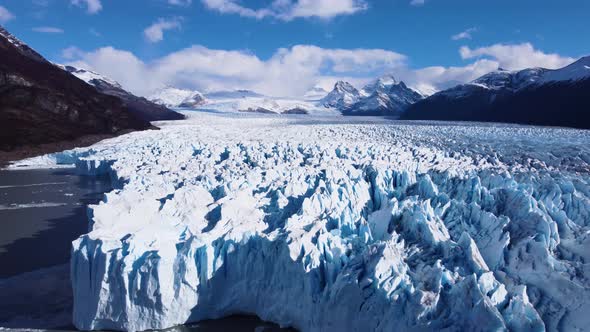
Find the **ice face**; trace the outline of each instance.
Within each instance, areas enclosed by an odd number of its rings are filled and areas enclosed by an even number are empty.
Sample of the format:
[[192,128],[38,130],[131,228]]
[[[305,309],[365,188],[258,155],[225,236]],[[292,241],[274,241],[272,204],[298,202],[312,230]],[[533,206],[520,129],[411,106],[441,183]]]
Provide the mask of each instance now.
[[160,328],[237,313],[253,313],[264,319],[305,331],[478,330],[549,331],[583,329],[590,325],[589,261],[590,257],[590,138],[587,131],[497,125],[401,123],[364,119],[362,123],[347,123],[343,118],[295,120],[259,117],[232,118],[193,113],[188,120],[161,124],[162,130],[132,133],[88,147],[20,163],[74,162],[83,173],[110,173],[119,188],[106,195],[103,202],[90,208],[91,230],[73,243],[71,273],[75,301],[74,324],[81,329],[147,330]]

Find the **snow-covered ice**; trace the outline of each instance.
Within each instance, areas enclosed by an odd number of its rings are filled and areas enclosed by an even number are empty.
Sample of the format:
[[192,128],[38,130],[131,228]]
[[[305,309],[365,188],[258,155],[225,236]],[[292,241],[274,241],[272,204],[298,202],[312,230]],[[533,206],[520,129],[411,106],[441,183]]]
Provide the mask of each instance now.
[[71,273],[74,296],[74,324],[81,329],[147,330],[238,313],[254,313],[263,319],[307,331],[467,330],[472,331],[576,331],[590,327],[590,136],[588,131],[506,125],[407,123],[368,118],[306,118],[247,116],[222,116],[192,112],[186,121],[159,123],[161,130],[136,132],[83,148],[25,161],[13,166],[32,164],[75,163],[82,173],[109,173],[118,185],[99,205],[90,207],[90,231],[73,243]]

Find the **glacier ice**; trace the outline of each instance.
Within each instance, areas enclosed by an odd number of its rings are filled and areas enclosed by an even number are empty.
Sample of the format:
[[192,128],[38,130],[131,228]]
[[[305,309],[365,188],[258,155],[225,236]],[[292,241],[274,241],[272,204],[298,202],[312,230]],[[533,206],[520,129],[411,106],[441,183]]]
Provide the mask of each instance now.
[[405,123],[372,119],[314,118],[299,119],[244,116],[238,118],[194,113],[185,121],[162,123],[159,131],[138,132],[101,142],[97,145],[24,161],[14,166],[73,163],[86,174],[111,174],[117,188],[89,210],[90,230],[73,243],[71,273],[74,296],[74,324],[81,329],[143,330],[165,328],[184,323],[242,313],[256,314],[263,319],[307,331],[476,330],[483,331],[575,331],[590,327],[590,184],[590,136],[587,131],[500,125]]

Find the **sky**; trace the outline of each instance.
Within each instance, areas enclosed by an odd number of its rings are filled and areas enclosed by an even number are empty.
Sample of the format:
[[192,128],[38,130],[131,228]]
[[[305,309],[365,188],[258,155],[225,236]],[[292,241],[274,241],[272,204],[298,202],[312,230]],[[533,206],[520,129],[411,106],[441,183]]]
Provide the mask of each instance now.
[[165,86],[200,90],[249,89],[275,96],[300,96],[316,85],[329,90],[337,80],[345,80],[359,87],[378,76],[389,74],[424,92],[431,92],[472,80],[499,67],[515,70],[531,67],[560,68],[590,53],[590,1],[584,0],[240,0],[0,0],[0,24],[52,61],[92,70],[116,80],[133,93],[146,96]]

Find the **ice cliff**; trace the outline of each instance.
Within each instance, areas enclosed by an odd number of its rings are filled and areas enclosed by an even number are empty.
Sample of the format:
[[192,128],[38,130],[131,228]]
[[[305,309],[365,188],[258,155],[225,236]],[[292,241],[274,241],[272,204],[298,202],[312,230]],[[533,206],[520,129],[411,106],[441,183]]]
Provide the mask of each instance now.
[[403,331],[443,330],[450,331],[576,331],[590,327],[590,267],[590,137],[586,131],[506,126],[357,123],[349,119],[306,121],[260,117],[235,119],[195,114],[187,121],[161,124],[161,131],[139,132],[108,140],[89,148],[73,150],[22,163],[58,162],[75,163],[83,173],[110,173],[119,187],[90,209],[90,232],[73,242],[71,274],[75,300],[74,324],[81,329],[147,330],[238,313],[251,313],[267,320],[306,331]]

